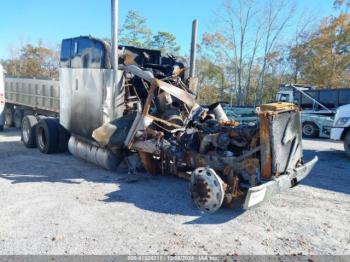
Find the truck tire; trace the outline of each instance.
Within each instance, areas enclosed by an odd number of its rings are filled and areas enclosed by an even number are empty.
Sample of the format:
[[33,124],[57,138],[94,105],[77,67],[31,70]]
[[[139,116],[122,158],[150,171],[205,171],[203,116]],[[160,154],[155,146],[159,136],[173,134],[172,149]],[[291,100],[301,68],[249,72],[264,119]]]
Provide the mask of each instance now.
[[37,146],[42,153],[47,154],[52,154],[58,152],[59,148],[59,128],[56,120],[51,118],[44,118],[39,121],[37,125],[36,132],[36,136]]
[[56,123],[57,124],[58,132],[58,137],[59,135],[58,142],[58,151],[56,151],[62,153],[68,151],[68,145],[70,137],[71,136],[69,132],[59,123],[59,119],[57,118],[52,118]]
[[16,128],[21,128],[21,126],[23,118],[23,114],[22,110],[16,109],[14,112],[14,124]]
[[315,123],[311,122],[304,122],[302,126],[302,133],[304,137],[309,138],[315,138],[319,137],[319,129],[317,125]]
[[348,158],[350,158],[350,131],[348,131],[344,139],[344,145],[345,153]]
[[5,125],[8,127],[13,127],[14,123],[14,111],[12,107],[6,107],[5,110]]
[[36,117],[32,115],[27,115],[29,116],[25,116],[22,121],[21,134],[21,138],[24,145],[28,148],[35,148],[37,144],[36,130],[38,122],[37,118]]
[[59,129],[59,143],[58,148],[59,146],[59,152],[67,152],[68,150],[68,145],[70,137],[70,133],[61,125],[58,123],[57,122]]

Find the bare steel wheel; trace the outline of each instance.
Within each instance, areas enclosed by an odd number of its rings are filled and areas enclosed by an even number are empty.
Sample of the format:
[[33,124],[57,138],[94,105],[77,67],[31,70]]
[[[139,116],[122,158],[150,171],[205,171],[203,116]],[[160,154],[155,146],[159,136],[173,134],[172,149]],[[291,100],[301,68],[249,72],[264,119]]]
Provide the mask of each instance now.
[[191,180],[190,185],[191,195],[194,202],[199,209],[205,212],[209,213],[213,213],[218,210],[221,206],[223,202],[224,198],[224,194],[223,183],[220,177],[216,173],[213,169],[209,168],[198,168],[192,172]]

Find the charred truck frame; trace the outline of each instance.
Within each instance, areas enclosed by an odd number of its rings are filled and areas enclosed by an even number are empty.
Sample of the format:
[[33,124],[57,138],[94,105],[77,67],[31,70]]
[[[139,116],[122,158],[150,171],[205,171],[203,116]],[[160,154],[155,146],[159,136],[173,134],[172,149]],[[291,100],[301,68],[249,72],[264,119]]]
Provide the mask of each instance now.
[[[117,19],[118,1],[112,0],[112,45],[104,41],[90,37],[81,37],[63,40],[61,52],[59,124],[55,119],[36,116],[25,117],[22,129],[24,144],[29,147],[38,146],[43,153],[54,153],[68,147],[73,155],[112,170],[131,155],[137,154],[145,169],[152,175],[173,175],[189,180],[192,198],[199,209],[211,213],[219,209],[222,205],[231,206],[244,202],[244,208],[248,209],[265,201],[275,194],[294,186],[307,176],[317,161],[317,157],[308,163],[303,162],[300,114],[297,108],[293,104],[283,103],[262,105],[257,112],[260,118],[259,125],[245,125],[228,119],[219,103],[203,109],[196,101],[195,54],[197,22],[194,23],[190,76],[186,78],[185,65],[170,56],[165,57],[158,51],[125,46],[117,46]],[[134,166],[131,162],[130,169]]]

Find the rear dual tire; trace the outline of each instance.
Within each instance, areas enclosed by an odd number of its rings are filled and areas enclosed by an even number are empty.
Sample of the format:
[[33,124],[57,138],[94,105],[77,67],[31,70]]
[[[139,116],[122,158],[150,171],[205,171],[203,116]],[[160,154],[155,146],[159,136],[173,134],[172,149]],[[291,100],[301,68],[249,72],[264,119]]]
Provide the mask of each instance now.
[[59,123],[57,119],[44,117],[38,118],[34,116],[30,115],[23,118],[22,125],[22,130],[21,134],[23,143],[27,148],[31,148],[38,147],[39,151],[45,154],[51,154],[61,152],[66,152],[68,149],[68,143],[70,135]]
[[5,110],[5,124],[7,127],[11,127],[15,126],[17,128],[21,128],[21,126],[23,118],[23,111],[19,109],[15,109],[12,107],[6,107]]
[[47,118],[49,119],[44,119],[40,120],[37,126],[36,130],[37,136],[37,141],[36,139],[37,146],[41,153],[48,154],[57,153],[58,149],[59,138],[57,120]]

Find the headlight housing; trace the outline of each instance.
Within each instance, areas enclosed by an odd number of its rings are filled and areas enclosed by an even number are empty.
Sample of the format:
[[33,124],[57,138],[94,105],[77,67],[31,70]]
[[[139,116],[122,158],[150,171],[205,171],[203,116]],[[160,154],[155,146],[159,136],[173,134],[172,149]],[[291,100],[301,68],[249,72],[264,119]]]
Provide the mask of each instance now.
[[338,119],[336,123],[336,126],[343,126],[347,124],[348,121],[349,123],[350,117],[342,117]]

